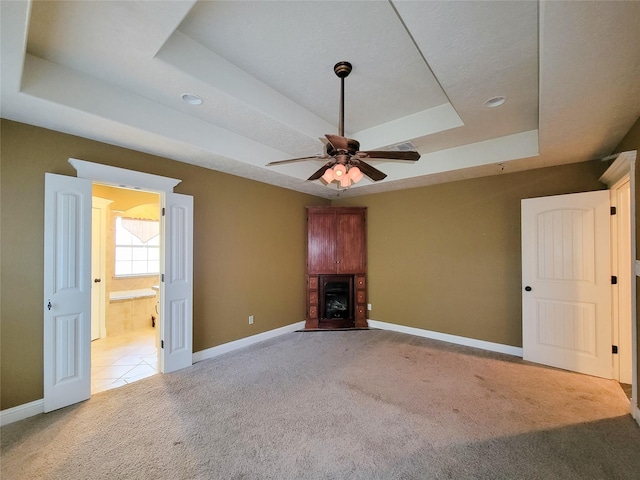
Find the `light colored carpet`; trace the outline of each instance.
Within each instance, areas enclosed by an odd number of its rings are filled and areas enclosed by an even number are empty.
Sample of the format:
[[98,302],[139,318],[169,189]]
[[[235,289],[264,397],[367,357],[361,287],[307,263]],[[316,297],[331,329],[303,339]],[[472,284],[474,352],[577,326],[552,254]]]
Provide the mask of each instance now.
[[628,413],[628,400],[615,382],[529,364],[518,359],[391,332],[372,330],[316,333],[296,332],[198,364],[181,372],[158,376],[95,395],[85,403],[8,425],[2,429],[1,479],[506,479],[640,479],[640,429]]

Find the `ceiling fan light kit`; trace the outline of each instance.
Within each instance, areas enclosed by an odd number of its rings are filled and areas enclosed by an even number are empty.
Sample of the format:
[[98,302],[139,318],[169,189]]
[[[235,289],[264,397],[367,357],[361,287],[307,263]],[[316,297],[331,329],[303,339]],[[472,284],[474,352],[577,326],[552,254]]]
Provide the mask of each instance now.
[[327,168],[321,178],[328,184],[332,183],[333,181],[337,181],[342,188],[348,188],[352,183],[354,184],[360,181],[364,177],[361,171],[357,166],[349,164],[345,165],[341,164],[336,164],[335,166]]
[[349,178],[354,182],[352,183],[356,183],[359,181],[363,178],[363,175],[360,169],[356,166],[352,166],[349,170],[348,172]]
[[387,175],[364,161],[362,159],[378,159],[386,161],[416,161],[421,157],[417,151],[400,150],[388,151],[359,151],[360,145],[357,140],[344,137],[344,80],[352,70],[352,66],[349,62],[343,61],[337,63],[334,67],[334,72],[341,80],[339,126],[339,135],[327,135],[326,154],[272,162],[266,165],[271,166],[313,159],[330,160],[307,179],[311,181],[321,179],[329,185],[335,181],[343,188],[347,188],[353,183],[359,182],[365,175],[374,181],[383,180]]

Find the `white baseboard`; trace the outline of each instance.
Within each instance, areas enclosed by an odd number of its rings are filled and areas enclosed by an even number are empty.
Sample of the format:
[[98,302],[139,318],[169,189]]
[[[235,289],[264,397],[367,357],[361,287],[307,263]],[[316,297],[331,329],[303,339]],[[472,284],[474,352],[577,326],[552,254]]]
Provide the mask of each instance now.
[[469,338],[411,327],[369,319],[368,322],[370,328],[376,328],[395,331],[399,332],[427,338],[476,348],[521,357],[523,356],[523,351],[521,347],[517,347]]
[[[296,323],[234,341],[202,351],[195,352],[192,358],[194,363],[263,341],[291,332],[305,328],[305,322],[301,321]],[[4,410],[0,411],[0,427],[44,412],[44,400],[40,399],[35,401]]]
[[192,357],[193,363],[208,359],[237,349],[242,348],[291,332],[305,328],[305,321],[301,321],[296,323],[247,337],[194,353]]
[[41,399],[0,411],[0,426],[4,426],[15,422],[44,412],[44,399]]

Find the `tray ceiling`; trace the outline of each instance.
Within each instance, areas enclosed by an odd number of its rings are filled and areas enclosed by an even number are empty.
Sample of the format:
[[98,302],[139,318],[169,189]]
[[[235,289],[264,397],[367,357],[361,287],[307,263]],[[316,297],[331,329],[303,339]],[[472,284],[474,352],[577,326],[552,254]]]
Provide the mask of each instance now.
[[[350,196],[600,158],[609,154],[640,115],[640,2],[596,2],[304,1],[252,1],[39,2],[2,2],[2,117],[126,147],[324,197]],[[333,74],[333,64],[345,60],[355,67],[345,82],[345,131],[366,150],[389,148],[410,141],[423,156],[417,163],[370,161],[389,176],[376,184],[365,180],[345,191],[304,180],[324,163],[318,160],[265,168],[270,161],[322,153],[321,137],[338,131],[339,79]],[[202,97],[202,105],[190,105],[180,98],[186,92]],[[484,102],[496,96],[506,96],[505,104],[491,109]]]

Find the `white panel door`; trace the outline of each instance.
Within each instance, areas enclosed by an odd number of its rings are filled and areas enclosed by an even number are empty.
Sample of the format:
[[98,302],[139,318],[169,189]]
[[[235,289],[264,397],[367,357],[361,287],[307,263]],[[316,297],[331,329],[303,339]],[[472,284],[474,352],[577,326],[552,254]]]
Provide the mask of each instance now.
[[106,329],[105,320],[106,306],[105,302],[106,296],[105,278],[106,264],[107,208],[113,201],[97,197],[92,197],[92,243],[91,266],[92,289],[91,302],[91,340],[106,337]]
[[93,280],[91,294],[91,341],[100,338],[100,311],[102,306],[100,300],[100,284],[102,281],[102,276],[99,253],[102,245],[102,234],[100,213],[100,209],[96,208],[92,208],[92,248],[93,254],[91,258],[91,276]]
[[522,200],[523,352],[525,360],[606,378],[612,378],[610,232],[610,210],[609,191],[599,191]]
[[91,202],[92,186],[89,180],[51,174],[45,174],[44,291],[44,411],[48,412],[89,398],[91,389],[90,366],[91,303],[91,235],[92,215]]
[[161,372],[168,373],[192,365],[192,298],[193,264],[193,197],[167,192],[164,196],[164,208],[163,223],[164,233],[163,256],[163,272],[161,280],[161,310],[160,314],[161,330],[161,345],[160,366]]

